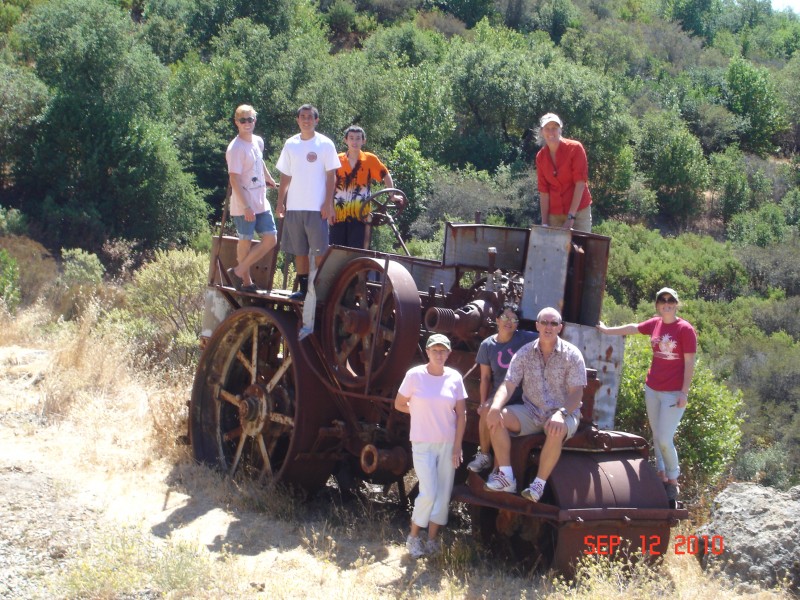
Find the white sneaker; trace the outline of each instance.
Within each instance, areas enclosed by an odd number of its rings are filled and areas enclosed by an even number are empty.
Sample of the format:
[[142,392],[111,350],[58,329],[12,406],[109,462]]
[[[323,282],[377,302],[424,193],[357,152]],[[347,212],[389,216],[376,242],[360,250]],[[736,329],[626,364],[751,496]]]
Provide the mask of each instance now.
[[484,489],[488,491],[503,492],[516,493],[517,488],[515,479],[513,477],[509,478],[501,472],[497,471],[490,474],[488,480],[484,486]]
[[535,481],[534,480],[529,487],[524,490],[521,495],[528,500],[534,502],[538,502],[541,498],[544,492],[544,485]]
[[492,455],[481,452],[477,452],[473,460],[467,465],[467,469],[474,472],[480,472],[485,470],[493,465],[493,459]]
[[424,551],[425,549],[425,554],[430,555],[435,555],[440,553],[442,549],[440,541],[437,539],[430,539],[425,542]]
[[426,550],[424,542],[418,537],[413,537],[409,535],[406,541],[406,548],[411,557],[416,559],[422,557],[426,554]]

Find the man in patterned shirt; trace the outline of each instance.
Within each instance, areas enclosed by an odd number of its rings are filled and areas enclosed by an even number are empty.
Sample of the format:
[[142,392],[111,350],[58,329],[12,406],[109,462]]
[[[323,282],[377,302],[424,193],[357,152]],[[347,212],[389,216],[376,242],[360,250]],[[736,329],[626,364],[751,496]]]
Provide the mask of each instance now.
[[[586,384],[585,362],[578,348],[558,336],[563,326],[561,315],[552,306],[540,310],[536,323],[539,339],[523,347],[513,357],[504,382],[495,395],[487,416],[487,423],[490,429],[492,443],[499,469],[488,477],[485,490],[516,493],[517,487],[510,461],[511,437],[545,432],[547,438],[540,454],[538,473],[531,485],[522,492],[523,497],[537,503],[543,495],[546,481],[558,461],[564,441],[574,435],[579,424],[583,390]],[[521,383],[523,394],[523,405],[506,405],[514,391]]]

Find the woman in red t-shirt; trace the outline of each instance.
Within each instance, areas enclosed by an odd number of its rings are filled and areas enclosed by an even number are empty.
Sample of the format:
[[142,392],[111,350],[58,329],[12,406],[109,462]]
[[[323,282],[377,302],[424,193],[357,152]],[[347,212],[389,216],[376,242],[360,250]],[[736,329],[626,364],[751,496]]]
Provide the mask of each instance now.
[[690,386],[694,371],[697,346],[697,337],[692,325],[677,316],[678,295],[673,289],[665,287],[656,294],[656,309],[658,316],[638,324],[634,323],[616,327],[607,327],[601,321],[596,328],[602,333],[612,335],[632,335],[638,333],[650,335],[653,358],[645,383],[645,398],[648,417],[653,435],[654,448],[658,473],[664,482],[669,500],[674,501],[678,494],[677,479],[680,473],[677,452],[674,445],[674,435],[687,405]]
[[590,206],[592,201],[588,185],[588,164],[586,151],[579,141],[561,137],[563,124],[559,116],[550,112],[540,119],[539,137],[543,146],[536,156],[537,184],[540,197],[541,216],[543,225],[590,232],[592,223]]

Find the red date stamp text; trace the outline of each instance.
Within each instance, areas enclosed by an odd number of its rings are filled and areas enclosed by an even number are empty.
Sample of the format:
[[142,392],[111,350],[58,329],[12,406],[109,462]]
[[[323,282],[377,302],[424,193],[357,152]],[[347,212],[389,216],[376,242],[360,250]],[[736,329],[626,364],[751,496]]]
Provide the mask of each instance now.
[[[676,535],[672,547],[675,555],[684,555],[711,554],[717,556],[724,552],[724,541],[723,536],[693,535]],[[585,549],[583,554],[614,555],[627,540],[618,535],[610,534],[608,535],[588,535],[584,536]],[[647,556],[658,556],[662,554],[662,538],[658,535],[639,535],[638,546],[630,549],[638,551]]]

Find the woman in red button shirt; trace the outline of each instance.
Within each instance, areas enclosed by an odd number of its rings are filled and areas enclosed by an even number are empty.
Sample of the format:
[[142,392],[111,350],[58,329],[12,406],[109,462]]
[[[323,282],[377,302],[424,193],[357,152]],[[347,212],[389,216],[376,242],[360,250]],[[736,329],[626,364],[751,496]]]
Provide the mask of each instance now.
[[563,124],[559,116],[549,112],[540,119],[540,136],[544,144],[536,157],[536,164],[542,223],[544,225],[591,232],[591,196],[588,185],[588,162],[584,146],[578,141],[561,137]]

